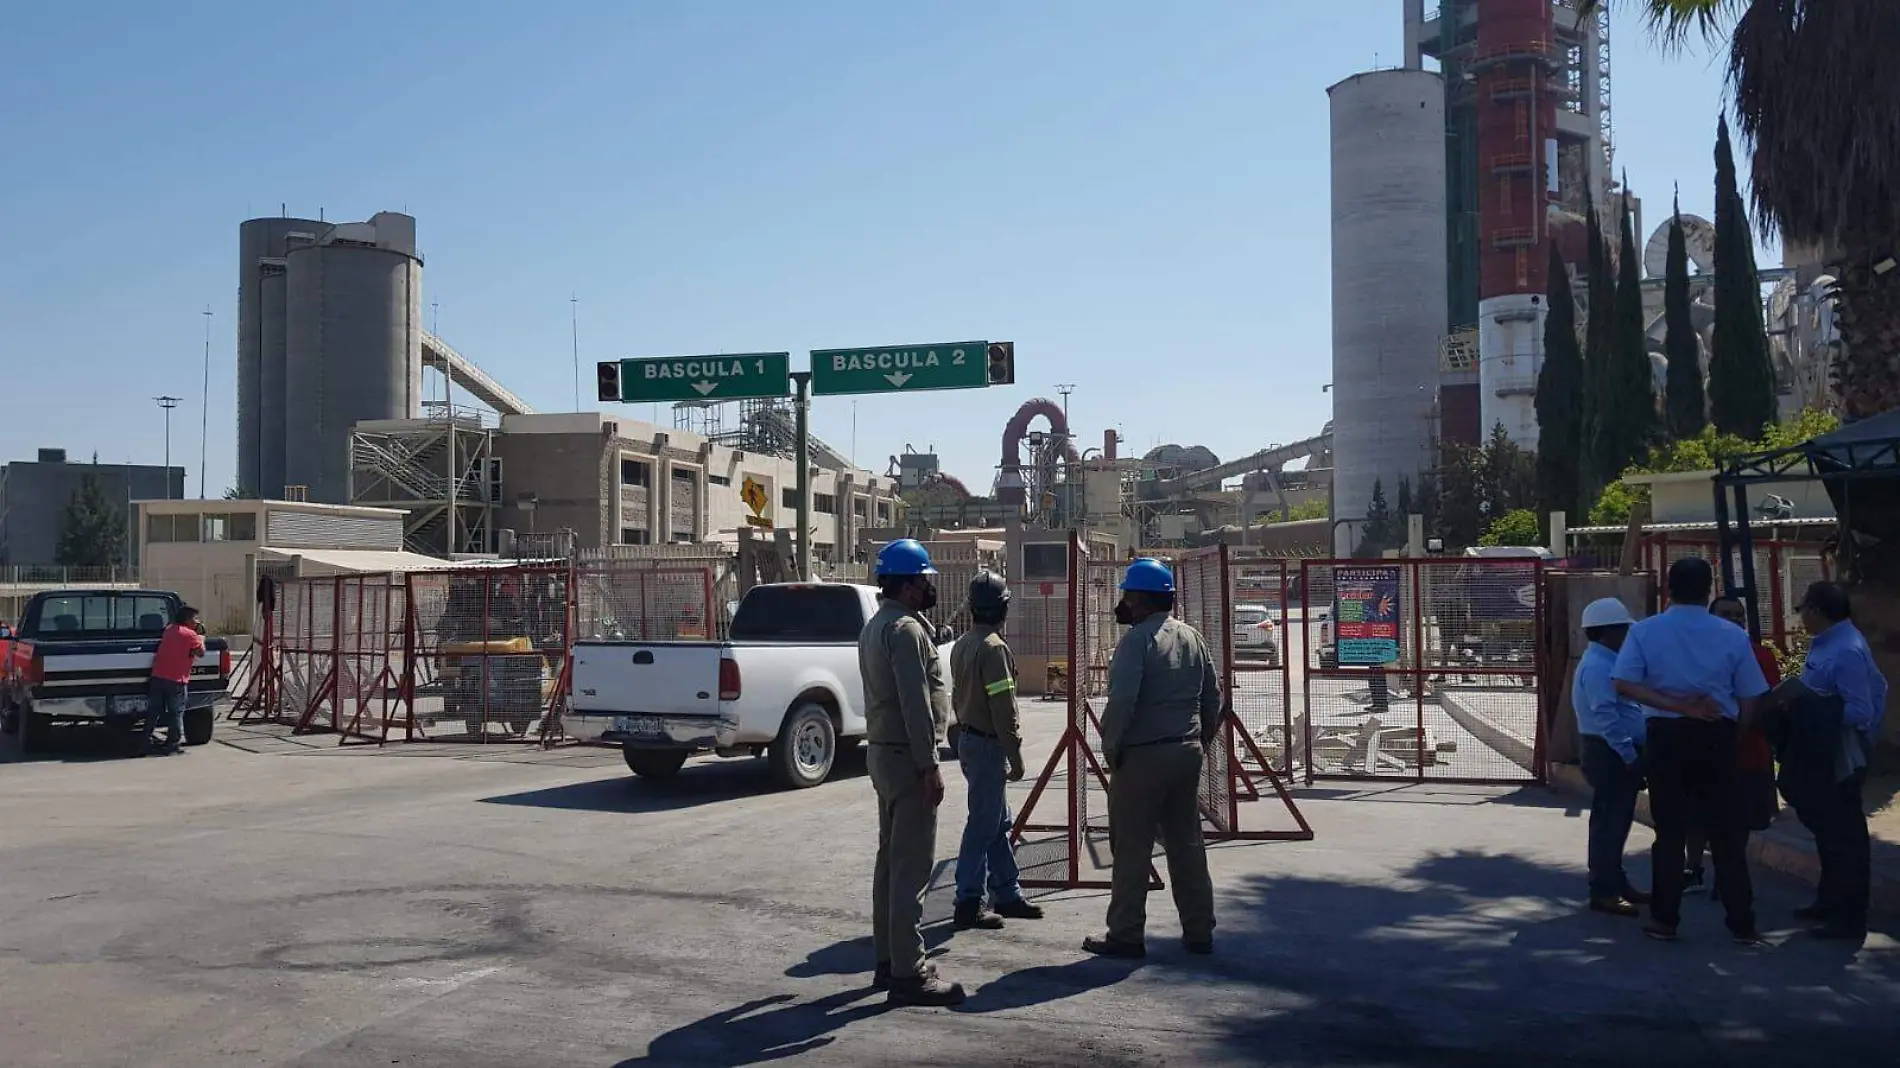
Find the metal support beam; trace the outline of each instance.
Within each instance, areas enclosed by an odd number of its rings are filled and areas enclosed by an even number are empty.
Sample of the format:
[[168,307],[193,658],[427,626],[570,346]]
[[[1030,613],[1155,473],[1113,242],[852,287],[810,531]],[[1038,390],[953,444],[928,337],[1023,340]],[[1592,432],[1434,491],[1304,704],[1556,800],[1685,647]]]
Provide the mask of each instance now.
[[795,512],[797,527],[795,534],[796,573],[799,581],[809,582],[812,574],[810,536],[811,523],[810,444],[811,371],[791,371],[795,395],[795,453],[797,506]]

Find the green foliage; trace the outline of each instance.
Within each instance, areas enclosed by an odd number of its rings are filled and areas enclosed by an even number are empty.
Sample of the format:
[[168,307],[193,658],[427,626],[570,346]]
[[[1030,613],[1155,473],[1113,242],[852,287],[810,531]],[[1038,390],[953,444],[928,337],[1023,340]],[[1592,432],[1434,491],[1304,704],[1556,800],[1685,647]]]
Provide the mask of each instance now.
[[1581,453],[1587,487],[1600,487],[1613,480],[1627,462],[1621,443],[1614,406],[1617,395],[1614,353],[1614,310],[1615,286],[1600,219],[1593,203],[1588,203],[1586,223],[1588,253],[1583,405],[1584,427]]
[[86,474],[64,507],[56,551],[57,562],[62,566],[99,568],[112,566],[125,561],[125,514],[107,499],[96,475]]
[[[1757,441],[1747,441],[1735,435],[1719,433],[1713,426],[1707,426],[1697,435],[1652,450],[1644,462],[1630,466],[1622,474],[1664,474],[1714,470],[1727,460],[1738,455],[1788,448],[1839,428],[1839,417],[1829,413],[1810,409],[1788,423],[1771,425]],[[1614,481],[1606,485],[1589,515],[1590,525],[1613,525],[1627,522],[1631,506],[1647,494],[1645,489]]]
[[1668,362],[1666,386],[1666,422],[1669,439],[1676,440],[1696,437],[1707,425],[1707,403],[1700,357],[1700,343],[1693,321],[1689,288],[1689,264],[1678,202],[1674,208],[1669,231],[1665,277],[1664,313],[1665,329],[1664,351]]
[[1541,527],[1537,514],[1529,509],[1520,508],[1509,511],[1493,520],[1485,534],[1479,539],[1479,544],[1485,546],[1534,546],[1542,543]]
[[1454,444],[1443,445],[1437,479],[1429,484],[1429,506],[1417,509],[1426,516],[1426,530],[1443,540],[1448,551],[1480,544],[1493,519],[1500,518],[1515,510],[1528,510],[1534,517],[1539,503],[1538,459],[1512,442],[1501,424],[1496,424],[1483,450]]
[[1597,502],[1588,513],[1588,523],[1593,526],[1612,526],[1628,523],[1631,510],[1636,502],[1647,498],[1647,489],[1625,485],[1620,481],[1614,481],[1605,486]]
[[1608,356],[1610,363],[1603,380],[1597,455],[1607,476],[1641,459],[1658,438],[1652,365],[1649,360],[1640,286],[1639,254],[1627,192],[1621,203],[1617,280],[1610,324],[1611,340]]
[[1294,505],[1290,510],[1286,518],[1282,519],[1280,510],[1274,509],[1267,516],[1269,522],[1295,522],[1329,518],[1330,513],[1328,501],[1321,499],[1313,499]]
[[1716,169],[1714,321],[1709,372],[1710,418],[1718,430],[1750,440],[1759,439],[1776,420],[1775,378],[1767,347],[1753,237],[1737,181],[1726,120],[1720,122],[1715,153]]
[[1583,355],[1579,340],[1569,271],[1555,242],[1551,242],[1546,295],[1548,310],[1544,325],[1544,360],[1536,386],[1535,405],[1539,426],[1539,451],[1535,462],[1540,512],[1559,510],[1574,514],[1581,501],[1579,462],[1583,439],[1582,396],[1584,389]]
[[1405,540],[1405,517],[1394,515],[1386,498],[1382,480],[1376,480],[1361,530],[1359,543],[1352,554],[1355,559],[1379,559],[1385,550],[1402,547]]

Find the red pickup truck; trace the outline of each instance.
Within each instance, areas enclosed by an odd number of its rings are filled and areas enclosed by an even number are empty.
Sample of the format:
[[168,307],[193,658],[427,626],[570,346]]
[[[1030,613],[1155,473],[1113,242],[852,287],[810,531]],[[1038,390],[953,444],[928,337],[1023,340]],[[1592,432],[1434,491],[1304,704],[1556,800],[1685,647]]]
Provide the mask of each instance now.
[[[12,637],[0,642],[0,731],[19,735],[23,752],[44,748],[54,723],[99,723],[129,731],[141,725],[147,716],[147,693],[151,668],[162,634],[182,603],[175,593],[146,590],[73,590],[43,592],[30,600]],[[211,638],[193,668],[187,690],[184,727],[186,744],[203,744],[211,740],[216,703],[227,696],[231,671],[230,647],[222,638]]]

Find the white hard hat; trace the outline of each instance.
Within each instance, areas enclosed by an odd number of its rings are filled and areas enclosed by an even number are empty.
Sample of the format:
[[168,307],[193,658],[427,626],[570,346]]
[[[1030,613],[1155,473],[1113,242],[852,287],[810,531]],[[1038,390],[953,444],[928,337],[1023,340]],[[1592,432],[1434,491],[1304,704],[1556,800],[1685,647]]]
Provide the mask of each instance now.
[[1595,600],[1585,607],[1582,614],[1582,627],[1587,630],[1596,628],[1633,624],[1634,620],[1625,606],[1618,598],[1611,597]]

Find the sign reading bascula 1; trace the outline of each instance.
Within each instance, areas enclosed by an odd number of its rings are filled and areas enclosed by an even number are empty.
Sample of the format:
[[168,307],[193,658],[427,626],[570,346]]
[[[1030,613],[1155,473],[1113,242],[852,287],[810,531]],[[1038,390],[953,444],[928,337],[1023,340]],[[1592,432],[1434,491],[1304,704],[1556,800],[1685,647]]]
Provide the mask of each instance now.
[[986,362],[987,341],[980,341],[811,351],[811,388],[814,395],[860,394],[974,388],[982,388],[989,384]]
[[790,394],[790,361],[789,352],[624,359],[620,361],[620,399],[624,402],[651,402],[784,397]]

